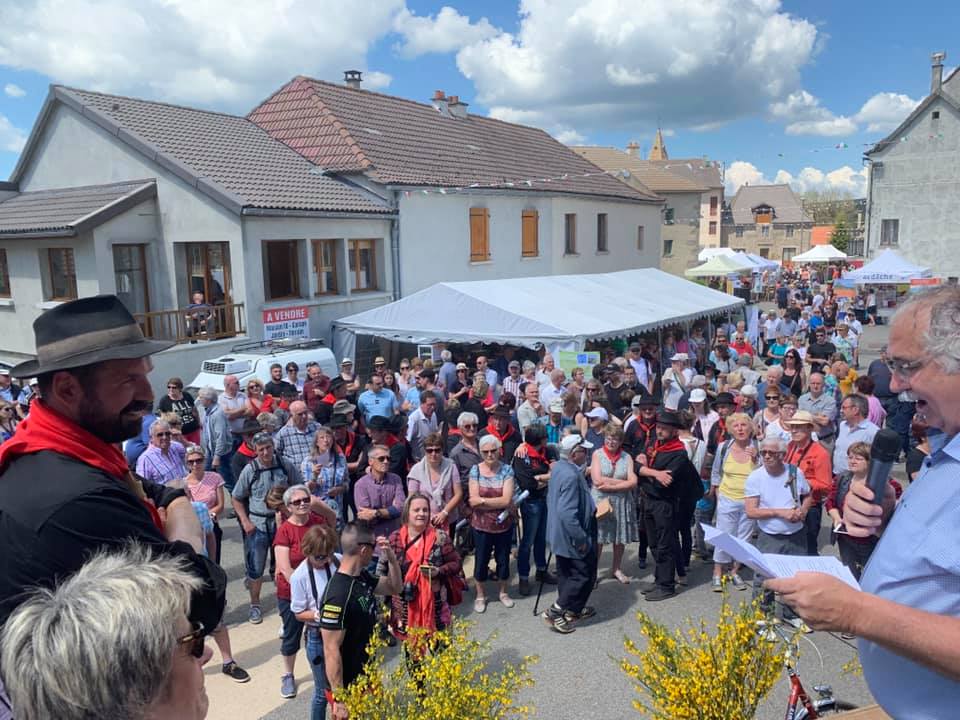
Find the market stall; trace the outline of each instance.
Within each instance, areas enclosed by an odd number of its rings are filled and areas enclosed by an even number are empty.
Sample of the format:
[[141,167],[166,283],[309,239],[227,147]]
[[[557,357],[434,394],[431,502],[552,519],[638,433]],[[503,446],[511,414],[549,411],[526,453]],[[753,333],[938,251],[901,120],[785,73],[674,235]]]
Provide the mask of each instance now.
[[800,264],[807,263],[820,263],[827,264],[840,261],[847,259],[847,254],[830,244],[824,245],[816,245],[806,252],[796,255],[791,258],[791,262]]
[[873,260],[863,266],[844,275],[843,280],[852,284],[873,286],[870,292],[876,292],[877,314],[879,318],[889,318],[894,314],[898,305],[911,290],[911,282],[932,278],[932,270],[911,263],[891,249],[886,249]]
[[482,281],[439,283],[400,300],[334,321],[333,343],[336,356],[355,356],[357,335],[368,335],[410,344],[455,343],[493,343],[531,348],[546,347],[550,351],[582,351],[588,340],[626,337],[672,325],[730,312],[744,304],[742,300],[651,267],[610,273],[516,278]]

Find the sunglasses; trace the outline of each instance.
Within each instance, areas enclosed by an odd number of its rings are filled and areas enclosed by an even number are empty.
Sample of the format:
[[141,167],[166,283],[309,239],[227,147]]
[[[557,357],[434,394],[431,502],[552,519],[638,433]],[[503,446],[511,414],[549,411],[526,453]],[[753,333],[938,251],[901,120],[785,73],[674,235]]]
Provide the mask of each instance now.
[[164,431],[166,432],[158,432],[154,435],[157,437],[172,437],[172,432],[168,431]]
[[376,457],[372,457],[369,459],[373,462],[384,462],[389,460],[389,456],[378,456]]
[[428,453],[432,454],[439,453],[441,452],[441,448],[437,447],[427,447],[429,448],[425,448],[425,452]]
[[773,395],[769,395],[765,396],[765,399],[769,401],[772,400],[780,400],[779,396]]
[[410,368],[410,366],[400,366],[400,370],[409,370]]
[[477,428],[477,424],[464,424],[461,429],[474,430]]
[[176,385],[172,385],[172,384],[167,386],[167,389],[180,389],[181,387],[182,386]]
[[499,454],[500,451],[497,449],[489,449],[485,450],[480,450],[481,454],[485,455],[492,454]]
[[199,458],[195,459],[187,459],[186,462],[187,465],[190,466],[204,463],[204,459],[202,458]]
[[292,500],[289,504],[292,506],[299,506],[308,505],[312,502],[310,498],[298,498],[300,499]]
[[248,390],[255,389],[261,389],[262,386],[254,384],[250,384],[252,385],[248,385],[247,388]]
[[776,456],[781,454],[781,452],[780,451],[770,450],[760,450],[760,455],[765,456]]
[[204,651],[204,625],[198,621],[191,624],[192,630],[190,633],[177,639],[178,645],[188,645],[188,651],[191,656],[198,659],[202,658]]

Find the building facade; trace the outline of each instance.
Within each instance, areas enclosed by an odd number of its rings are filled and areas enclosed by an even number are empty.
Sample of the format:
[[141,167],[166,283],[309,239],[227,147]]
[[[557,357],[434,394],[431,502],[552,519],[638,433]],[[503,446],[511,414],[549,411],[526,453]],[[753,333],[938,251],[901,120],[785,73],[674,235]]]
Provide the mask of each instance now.
[[771,185],[742,185],[730,201],[728,211],[724,212],[722,246],[787,263],[793,256],[810,249],[813,218],[804,210],[801,198],[786,184]]

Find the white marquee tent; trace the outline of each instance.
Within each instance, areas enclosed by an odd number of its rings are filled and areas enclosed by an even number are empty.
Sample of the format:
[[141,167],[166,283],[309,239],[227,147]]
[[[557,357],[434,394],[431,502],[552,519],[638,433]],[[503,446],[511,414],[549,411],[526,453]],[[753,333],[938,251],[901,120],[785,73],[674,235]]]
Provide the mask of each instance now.
[[890,284],[907,283],[914,278],[925,278],[932,277],[931,269],[912,264],[897,253],[890,249],[886,249],[873,260],[857,270],[850,271],[844,275],[844,279],[859,284]]
[[701,262],[705,262],[719,255],[734,255],[737,253],[732,248],[726,247],[722,248],[718,247],[708,247],[700,249],[698,256],[698,260]]
[[363,334],[411,344],[486,342],[528,347],[546,346],[550,350],[581,350],[588,339],[624,337],[668,325],[730,311],[744,304],[743,300],[652,268],[597,274],[549,276],[462,282],[439,283],[389,304],[334,321],[333,346],[338,357],[355,356],[356,336]]
[[793,256],[792,262],[797,263],[825,263],[836,260],[847,259],[848,255],[829,243],[824,245],[816,245],[806,252]]

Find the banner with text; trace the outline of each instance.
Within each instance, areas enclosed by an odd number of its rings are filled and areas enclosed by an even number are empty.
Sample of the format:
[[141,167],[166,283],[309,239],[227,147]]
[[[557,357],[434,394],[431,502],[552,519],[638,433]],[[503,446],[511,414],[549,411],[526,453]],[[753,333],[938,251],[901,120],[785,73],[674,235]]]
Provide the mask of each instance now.
[[594,366],[600,363],[600,352],[584,352],[560,351],[558,354],[557,365],[565,371],[568,379],[570,378],[573,368],[578,367],[583,368],[588,379],[592,376],[592,370]]
[[265,340],[273,340],[283,338],[309,338],[309,309],[305,306],[298,306],[279,309],[263,310],[262,317]]

